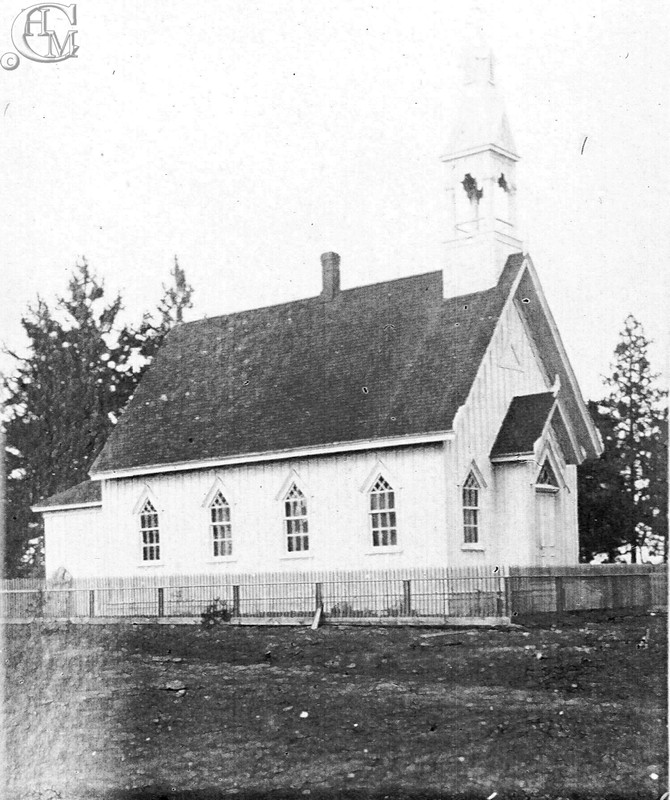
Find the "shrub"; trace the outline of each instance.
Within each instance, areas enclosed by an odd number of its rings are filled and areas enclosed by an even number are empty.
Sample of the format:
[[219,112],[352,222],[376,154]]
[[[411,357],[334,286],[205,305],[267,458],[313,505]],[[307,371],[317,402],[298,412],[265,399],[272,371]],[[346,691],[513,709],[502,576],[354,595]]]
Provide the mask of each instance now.
[[209,628],[217,625],[223,622],[226,623],[230,621],[232,617],[232,613],[229,609],[226,601],[216,597],[212,602],[209,603],[201,613],[201,623],[203,627]]

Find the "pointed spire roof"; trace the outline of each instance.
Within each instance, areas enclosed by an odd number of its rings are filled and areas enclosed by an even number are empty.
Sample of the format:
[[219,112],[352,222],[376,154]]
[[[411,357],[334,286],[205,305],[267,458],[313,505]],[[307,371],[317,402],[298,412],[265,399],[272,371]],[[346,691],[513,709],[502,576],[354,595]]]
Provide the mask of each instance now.
[[492,146],[499,148],[518,160],[518,156],[506,113],[503,100],[495,81],[495,62],[493,54],[484,37],[481,12],[470,21],[470,30],[465,48],[463,61],[464,85],[461,89],[461,99],[455,118],[445,155],[447,158],[466,152],[476,151]]

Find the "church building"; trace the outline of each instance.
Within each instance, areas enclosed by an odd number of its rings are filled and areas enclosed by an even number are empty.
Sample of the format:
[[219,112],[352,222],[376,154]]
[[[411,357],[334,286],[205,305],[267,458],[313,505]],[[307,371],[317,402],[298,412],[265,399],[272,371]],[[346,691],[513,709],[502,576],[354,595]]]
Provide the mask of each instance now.
[[445,156],[451,237],[440,270],[342,291],[339,278],[347,263],[332,251],[321,255],[322,291],[317,297],[181,324],[171,331],[97,459],[86,482],[47,499],[33,509],[44,513],[47,577],[64,568],[75,578],[102,576],[488,565],[567,565],[578,563],[577,464],[600,455],[603,446],[584,402],[530,256],[523,252],[516,221],[516,166],[519,158],[496,83],[490,51],[479,49],[469,60],[461,109]]

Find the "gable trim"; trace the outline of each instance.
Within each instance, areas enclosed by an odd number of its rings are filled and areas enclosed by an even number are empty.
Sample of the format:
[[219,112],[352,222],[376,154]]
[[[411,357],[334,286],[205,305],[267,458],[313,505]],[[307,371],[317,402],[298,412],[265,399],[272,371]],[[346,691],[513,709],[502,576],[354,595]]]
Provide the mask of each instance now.
[[219,476],[217,476],[209,490],[206,494],[201,504],[201,507],[206,509],[210,507],[216,496],[220,492],[230,507],[234,504],[230,501],[230,496],[227,488]]
[[484,477],[475,460],[473,459],[466,469],[465,474],[460,483],[456,484],[459,488],[463,486],[471,473],[475,476],[480,488],[485,489],[489,487]]
[[381,459],[377,459],[373,468],[368,474],[364,482],[360,485],[359,490],[361,494],[365,494],[369,493],[378,478],[382,477],[390,484],[392,484],[392,488],[396,491],[400,490],[402,487],[400,482],[394,474]]
[[569,360],[554,318],[549,307],[533,263],[529,256],[526,256],[524,263],[539,302],[542,311],[545,318],[568,383],[570,393],[575,399],[576,404],[588,433],[593,453],[597,456],[603,452],[603,446],[601,437],[589,413],[585,402],[583,398],[575,375]]
[[311,497],[304,482],[297,471],[291,468],[288,475],[285,479],[275,497],[275,502],[283,502],[294,484],[302,493],[307,498]]
[[149,500],[155,508],[157,513],[161,513],[157,499],[153,491],[149,485],[145,484],[132,511],[133,516],[138,516],[141,512],[143,507],[147,500]]
[[548,421],[548,426],[555,424],[554,419],[557,416],[565,430],[573,452],[572,455],[576,463],[579,463],[581,455],[583,455],[572,425],[563,403],[558,396],[550,418]]
[[122,470],[113,470],[90,473],[96,479],[116,479],[163,473],[179,472],[225,466],[307,457],[365,450],[373,450],[444,442],[452,439],[456,436],[453,430],[442,431],[368,440],[360,440],[301,448],[244,454],[223,458],[195,461],[175,462],[130,468]]
[[545,461],[548,460],[550,464],[559,485],[558,489],[570,491],[568,485],[564,477],[562,469],[559,460],[554,452],[552,443],[549,439],[545,444],[539,457],[536,462],[537,469],[534,474],[533,487],[541,492],[543,485],[537,483],[538,478],[542,470]]

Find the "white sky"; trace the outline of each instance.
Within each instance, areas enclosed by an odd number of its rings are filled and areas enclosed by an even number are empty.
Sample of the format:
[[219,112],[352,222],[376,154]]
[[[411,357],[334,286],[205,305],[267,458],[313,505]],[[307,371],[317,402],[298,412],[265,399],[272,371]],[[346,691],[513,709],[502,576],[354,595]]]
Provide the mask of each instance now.
[[[320,291],[320,252],[333,249],[342,255],[342,288],[442,268],[446,230],[443,153],[461,80],[459,68],[469,6],[464,2],[331,2],[202,0],[196,4],[164,0],[78,2],[79,57],[56,65],[23,61],[16,71],[0,70],[0,175],[3,202],[0,217],[0,340],[15,348],[23,345],[19,317],[38,292],[48,299],[65,290],[66,275],[83,253],[111,290],[122,290],[130,318],[156,305],[176,252],[195,290],[193,318],[315,295]],[[488,17],[487,37],[497,56],[497,74],[520,155],[519,201],[526,241],[586,397],[598,398],[625,315],[634,312],[656,343],[651,354],[656,370],[666,368],[670,240],[668,119],[670,15],[667,0],[562,0],[499,0],[482,5]],[[12,50],[9,27],[26,0],[6,0],[0,10],[0,53]]]

